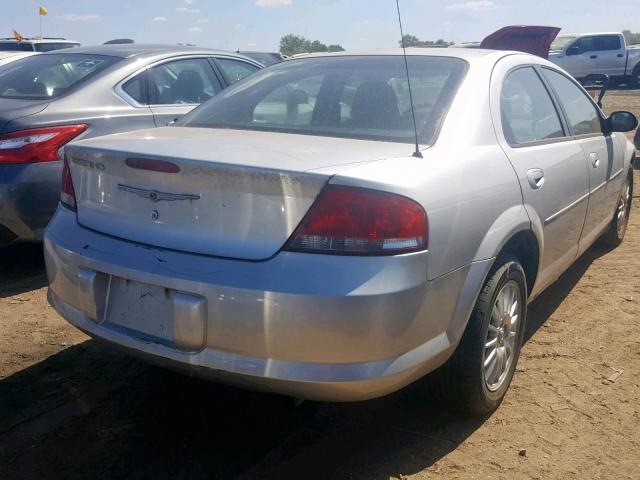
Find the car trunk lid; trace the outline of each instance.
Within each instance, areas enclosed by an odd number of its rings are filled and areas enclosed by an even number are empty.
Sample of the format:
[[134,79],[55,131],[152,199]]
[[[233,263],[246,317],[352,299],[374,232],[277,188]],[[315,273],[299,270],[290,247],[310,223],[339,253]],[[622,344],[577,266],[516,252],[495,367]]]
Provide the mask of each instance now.
[[291,235],[331,176],[347,165],[396,156],[409,156],[412,151],[411,145],[405,144],[264,132],[196,128],[166,127],[81,141],[68,146],[66,150],[77,197],[78,223],[97,231],[145,244],[208,255],[260,261],[273,256]]
[[561,29],[556,27],[542,26],[527,26],[517,25],[515,26],[507,26],[493,33],[484,39],[481,43],[480,48],[486,49],[503,50],[514,50],[532,54],[547,59],[549,55],[549,50],[551,45],[559,33]]
[[20,99],[2,98],[0,101],[0,133],[8,133],[11,129],[10,122],[22,118],[39,113],[45,109],[49,104],[51,102],[45,101],[47,102]]

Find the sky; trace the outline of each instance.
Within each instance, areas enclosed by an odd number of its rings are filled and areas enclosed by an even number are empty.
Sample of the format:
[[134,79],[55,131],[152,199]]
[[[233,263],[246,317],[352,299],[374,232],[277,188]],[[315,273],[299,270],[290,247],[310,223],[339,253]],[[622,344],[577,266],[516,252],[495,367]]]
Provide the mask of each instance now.
[[[277,51],[281,35],[293,33],[328,44],[338,43],[349,50],[397,46],[399,36],[395,0],[41,0],[0,0],[0,33],[10,36],[13,27],[25,37],[38,35],[39,29],[38,7],[43,4],[50,13],[42,19],[44,36],[62,37],[79,41],[85,45],[102,43],[113,38],[131,38],[140,43],[187,43],[228,50],[252,50]],[[405,33],[410,33],[424,40],[477,41],[502,26],[513,24],[548,25],[561,27],[564,33],[595,31],[640,31],[640,0],[400,0]]]

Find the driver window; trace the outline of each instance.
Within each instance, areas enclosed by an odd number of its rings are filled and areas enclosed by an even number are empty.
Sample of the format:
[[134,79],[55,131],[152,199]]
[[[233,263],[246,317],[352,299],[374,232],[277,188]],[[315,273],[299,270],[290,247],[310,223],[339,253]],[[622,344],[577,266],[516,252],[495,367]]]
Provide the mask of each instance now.
[[510,145],[517,145],[564,137],[564,133],[558,113],[547,91],[538,75],[532,67],[527,67],[516,70],[509,74],[504,82],[501,93],[501,112],[504,135]]
[[212,68],[207,59],[203,58],[194,58],[168,62],[155,67],[151,71],[151,86],[154,90],[151,94],[151,98],[155,98],[154,104],[159,105],[192,104],[199,104],[207,100],[223,89],[214,74]]
[[544,68],[544,74],[557,94],[558,98],[566,113],[572,135],[601,134],[602,130],[600,116],[595,106],[585,92],[570,80],[561,74],[547,68]]
[[572,49],[576,47],[579,53],[584,53],[588,52],[595,51],[596,47],[595,46],[595,41],[594,37],[580,37],[571,47]]

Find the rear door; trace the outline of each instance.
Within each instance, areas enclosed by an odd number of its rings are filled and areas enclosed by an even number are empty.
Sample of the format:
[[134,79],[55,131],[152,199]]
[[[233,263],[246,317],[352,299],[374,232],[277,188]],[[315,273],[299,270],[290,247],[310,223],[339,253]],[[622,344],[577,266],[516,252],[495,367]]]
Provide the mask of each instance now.
[[595,37],[596,49],[594,53],[597,57],[598,73],[606,74],[612,76],[622,76],[625,74],[626,50],[620,35],[611,34],[613,35],[600,35]]
[[563,120],[558,106],[543,82],[537,69],[532,66],[523,66],[517,56],[504,58],[498,63],[492,77],[491,90],[491,107],[497,136],[519,179],[522,191],[524,204],[536,229],[543,233],[543,249],[537,285],[540,290],[556,279],[577,256],[578,244],[586,215],[589,183],[588,171],[583,150],[578,142],[572,139]]
[[556,95],[566,118],[571,133],[584,152],[587,160],[589,175],[589,194],[588,210],[580,247],[581,251],[587,248],[611,220],[622,186],[623,158],[621,152],[617,152],[612,136],[605,136],[602,131],[600,111],[586,92],[576,83],[558,71],[546,67],[541,70]]
[[197,106],[220,92],[223,88],[223,83],[216,73],[207,56],[190,56],[170,59],[149,67],[149,78],[150,106],[157,126],[165,126],[190,111]]

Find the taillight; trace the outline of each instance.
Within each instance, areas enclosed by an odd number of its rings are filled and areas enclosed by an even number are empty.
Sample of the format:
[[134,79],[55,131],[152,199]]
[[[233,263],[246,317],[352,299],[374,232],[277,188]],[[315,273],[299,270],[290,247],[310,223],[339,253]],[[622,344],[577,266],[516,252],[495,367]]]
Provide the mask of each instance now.
[[408,198],[394,194],[365,189],[335,186],[330,186],[323,191],[286,245],[285,250],[295,251],[351,255],[390,255],[425,250],[427,246],[428,223],[426,214],[422,206]]
[[0,136],[0,164],[19,164],[54,161],[60,160],[58,150],[87,129],[87,125],[81,124],[38,128],[23,130],[6,134]]
[[61,204],[73,211],[77,210],[76,209],[76,198],[72,178],[69,167],[67,159],[65,157],[63,165],[60,200]]

